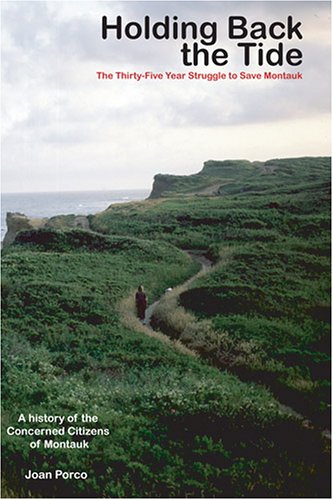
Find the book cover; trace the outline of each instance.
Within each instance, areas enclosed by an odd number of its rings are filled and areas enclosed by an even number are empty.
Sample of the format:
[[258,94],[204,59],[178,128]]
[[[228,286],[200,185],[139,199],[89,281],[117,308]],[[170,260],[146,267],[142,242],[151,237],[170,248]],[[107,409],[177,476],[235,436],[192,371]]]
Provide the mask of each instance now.
[[10,0],[1,2],[2,106],[2,497],[7,498],[239,498],[330,497],[330,1],[128,1]]

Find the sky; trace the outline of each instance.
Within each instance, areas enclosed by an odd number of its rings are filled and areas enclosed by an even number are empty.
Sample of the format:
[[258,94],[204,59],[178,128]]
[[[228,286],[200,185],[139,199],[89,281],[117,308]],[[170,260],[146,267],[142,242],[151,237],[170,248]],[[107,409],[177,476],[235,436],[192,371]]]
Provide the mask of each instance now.
[[[252,161],[286,157],[330,155],[330,2],[312,1],[231,1],[59,1],[1,0],[2,133],[2,192],[35,192],[149,188],[156,173],[183,175],[199,172],[205,160],[247,159]],[[199,45],[210,51],[223,47],[229,54],[227,66],[184,66],[180,49],[185,41],[191,46],[195,40],[167,40],[115,38],[112,32],[105,41],[100,34],[104,14],[111,23],[120,15],[124,26],[131,21],[141,23],[148,14],[153,22],[163,21],[165,16],[178,16],[178,22],[217,23],[218,40],[211,46]],[[290,40],[283,39],[284,49],[297,48],[303,52],[302,63],[299,67],[258,65],[253,61],[245,68],[237,41],[228,39],[228,16],[245,16],[249,24],[259,21],[269,26],[274,21],[285,23],[288,16],[301,23],[302,41],[295,36]],[[302,80],[240,80],[239,71],[264,74],[264,71],[302,73]],[[204,73],[237,73],[238,79],[213,81],[187,79],[189,71]],[[163,73],[163,80],[117,79],[116,72],[146,72]],[[166,80],[165,72],[185,73],[185,79]],[[274,47],[281,41],[268,38],[264,41],[264,50]],[[113,79],[98,80],[97,72],[113,73]]]

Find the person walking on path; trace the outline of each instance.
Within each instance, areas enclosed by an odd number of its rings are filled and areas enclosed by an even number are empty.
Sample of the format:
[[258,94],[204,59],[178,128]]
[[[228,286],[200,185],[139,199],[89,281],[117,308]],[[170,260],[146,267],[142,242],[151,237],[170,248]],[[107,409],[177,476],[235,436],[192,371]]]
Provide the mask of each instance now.
[[144,289],[142,285],[140,285],[137,292],[136,293],[135,298],[137,313],[138,317],[143,321],[145,318],[145,313],[147,306],[147,297],[145,293],[144,294]]

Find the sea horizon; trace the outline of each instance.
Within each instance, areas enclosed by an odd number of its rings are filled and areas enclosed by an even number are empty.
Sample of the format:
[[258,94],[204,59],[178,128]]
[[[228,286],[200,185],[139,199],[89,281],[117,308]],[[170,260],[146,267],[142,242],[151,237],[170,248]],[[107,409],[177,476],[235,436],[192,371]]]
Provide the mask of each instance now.
[[83,193],[89,193],[122,192],[126,191],[127,192],[131,192],[140,191],[138,192],[146,191],[150,192],[152,188],[119,188],[115,189],[94,189],[72,190],[40,191],[21,191],[11,192],[13,191],[8,192],[2,191],[1,196],[13,195],[46,194],[50,194]]

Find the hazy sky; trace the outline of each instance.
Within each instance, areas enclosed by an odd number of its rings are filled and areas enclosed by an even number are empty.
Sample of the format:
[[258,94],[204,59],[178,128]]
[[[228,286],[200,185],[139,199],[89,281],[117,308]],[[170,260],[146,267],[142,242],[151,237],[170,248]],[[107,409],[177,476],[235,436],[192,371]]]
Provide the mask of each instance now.
[[[159,1],[142,2],[114,1],[2,1],[2,191],[7,192],[149,188],[156,173],[188,174],[198,172],[205,160],[241,159],[263,160],[281,156],[330,155],[330,2],[310,1],[287,2]],[[207,49],[225,48],[230,53],[227,66],[185,67],[182,63],[180,49],[184,40],[117,40],[111,35],[106,41],[101,38],[101,17],[106,14],[111,23],[120,14],[124,24],[131,21],[142,22],[145,15],[149,15],[154,22],[163,20],[165,15],[178,16],[180,21],[217,21],[219,38],[216,44]],[[303,51],[303,64],[299,67],[259,67],[254,64],[245,69],[235,42],[227,39],[227,20],[230,15],[247,17],[249,21],[282,22],[289,16],[302,23],[303,40],[294,39],[285,43],[285,48],[298,47]],[[224,80],[215,82],[182,80],[167,81],[97,80],[96,71],[177,72],[238,72],[244,69],[249,72],[302,71],[303,80],[270,81]],[[269,39],[266,47],[273,47],[280,41]]]

